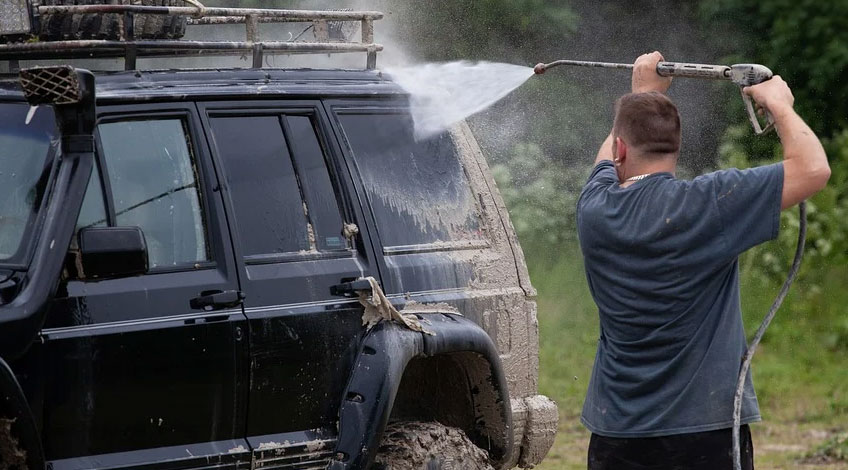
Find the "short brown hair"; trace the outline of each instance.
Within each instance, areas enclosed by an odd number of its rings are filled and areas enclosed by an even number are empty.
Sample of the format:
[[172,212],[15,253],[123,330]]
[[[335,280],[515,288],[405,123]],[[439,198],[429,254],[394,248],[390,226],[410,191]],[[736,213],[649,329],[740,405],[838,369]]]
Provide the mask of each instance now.
[[646,93],[632,93],[624,95],[616,101],[613,131],[614,137],[621,137],[626,143],[648,156],[655,156],[671,154],[679,152],[681,137],[681,130],[679,113],[673,102],[666,96],[656,91]]

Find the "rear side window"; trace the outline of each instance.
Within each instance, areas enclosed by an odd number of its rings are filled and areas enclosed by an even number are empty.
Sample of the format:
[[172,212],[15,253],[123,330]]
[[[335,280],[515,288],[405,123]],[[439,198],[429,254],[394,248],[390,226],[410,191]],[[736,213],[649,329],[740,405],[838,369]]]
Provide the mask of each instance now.
[[299,186],[289,151],[283,139],[280,121],[277,116],[252,116],[248,117],[225,117],[213,118],[211,122],[216,144],[224,164],[227,183],[235,208],[242,248],[246,255],[290,252],[310,249],[306,216],[301,199]]
[[479,213],[464,170],[459,160],[458,151],[449,133],[445,132],[417,142],[413,136],[412,118],[405,112],[340,111],[339,118],[359,171],[375,218],[383,245],[390,247],[482,239]]
[[216,148],[224,167],[225,178],[235,214],[242,251],[249,258],[260,259],[290,253],[322,252],[349,249],[348,241],[342,234],[344,225],[337,196],[328,169],[325,153],[318,136],[313,115],[309,114],[274,114],[246,116],[213,115],[210,120]]

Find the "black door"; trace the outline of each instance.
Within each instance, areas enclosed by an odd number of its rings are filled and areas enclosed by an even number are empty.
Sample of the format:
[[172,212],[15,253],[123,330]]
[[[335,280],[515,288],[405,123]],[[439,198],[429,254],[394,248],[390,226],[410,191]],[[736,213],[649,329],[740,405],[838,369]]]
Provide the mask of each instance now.
[[362,331],[361,320],[362,309],[355,300],[333,298],[329,288],[345,279],[373,275],[369,239],[358,234],[359,209],[346,194],[351,182],[336,158],[339,149],[326,136],[326,119],[317,101],[282,102],[240,103],[209,103],[200,105],[223,186],[240,271],[241,287],[246,294],[245,311],[249,324],[250,388],[248,401],[247,438],[254,452],[254,465],[274,462],[278,464],[298,462],[299,468],[319,468],[319,461],[330,457],[336,432],[337,412]]
[[98,164],[88,188],[77,228],[96,225],[139,226],[146,235],[151,270],[145,275],[121,279],[87,280],[83,266],[75,262],[73,242],[67,270],[42,332],[45,374],[43,434],[46,455],[55,470],[77,468],[112,468],[161,462],[148,468],[208,468],[209,461],[219,463],[221,468],[236,468],[239,461],[246,466],[250,459],[244,437],[246,377],[247,327],[241,306],[191,308],[190,301],[205,291],[237,291],[238,279],[217,182],[201,137],[197,140],[199,126],[194,105],[158,105],[156,114],[146,114],[141,107],[102,108],[98,130]]

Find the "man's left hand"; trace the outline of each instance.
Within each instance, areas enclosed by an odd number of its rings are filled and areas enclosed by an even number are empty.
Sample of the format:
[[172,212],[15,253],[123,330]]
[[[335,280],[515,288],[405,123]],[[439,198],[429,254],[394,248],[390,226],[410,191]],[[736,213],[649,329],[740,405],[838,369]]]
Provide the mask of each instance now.
[[636,59],[633,70],[632,79],[632,92],[636,93],[640,93],[656,91],[656,92],[665,93],[671,85],[672,77],[662,77],[656,72],[658,62],[664,61],[662,54],[655,50],[654,52],[642,55]]

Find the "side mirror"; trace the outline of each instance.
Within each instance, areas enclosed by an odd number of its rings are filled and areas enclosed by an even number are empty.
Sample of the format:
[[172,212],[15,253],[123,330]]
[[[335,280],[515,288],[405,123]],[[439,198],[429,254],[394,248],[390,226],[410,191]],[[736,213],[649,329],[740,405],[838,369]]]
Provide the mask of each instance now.
[[82,267],[86,278],[92,279],[101,278],[115,278],[143,274],[148,271],[148,256],[146,243],[142,230],[138,227],[88,227],[79,230],[79,247]]

